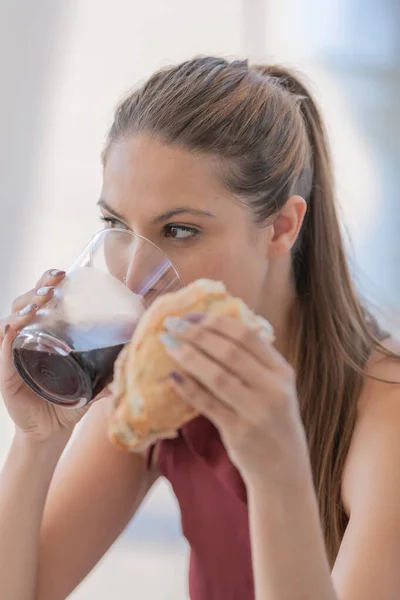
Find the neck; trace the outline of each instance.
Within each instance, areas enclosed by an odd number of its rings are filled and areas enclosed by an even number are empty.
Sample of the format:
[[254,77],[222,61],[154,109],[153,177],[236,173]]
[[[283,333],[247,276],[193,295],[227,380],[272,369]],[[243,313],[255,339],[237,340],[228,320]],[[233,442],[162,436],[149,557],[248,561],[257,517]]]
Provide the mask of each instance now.
[[277,349],[284,357],[288,359],[290,355],[289,348],[293,325],[294,317],[297,311],[297,299],[290,261],[286,257],[270,262],[268,273],[260,294],[260,301],[257,307],[257,313],[264,317],[270,322],[274,329],[276,339],[274,344]]

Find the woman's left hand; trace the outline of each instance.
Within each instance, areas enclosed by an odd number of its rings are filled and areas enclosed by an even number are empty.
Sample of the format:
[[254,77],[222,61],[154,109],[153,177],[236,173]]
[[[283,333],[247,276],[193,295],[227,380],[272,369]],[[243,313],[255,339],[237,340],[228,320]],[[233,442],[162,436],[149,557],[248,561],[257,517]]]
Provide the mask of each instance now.
[[182,319],[172,317],[165,319],[165,326],[168,331],[160,336],[169,354],[180,365],[180,370],[170,374],[176,392],[199,412],[209,419],[218,429],[225,447],[231,460],[239,470],[247,486],[269,485],[274,481],[284,484],[291,473],[296,478],[303,475],[308,456],[307,444],[299,411],[294,370],[273,345],[239,320],[223,315],[197,313]]

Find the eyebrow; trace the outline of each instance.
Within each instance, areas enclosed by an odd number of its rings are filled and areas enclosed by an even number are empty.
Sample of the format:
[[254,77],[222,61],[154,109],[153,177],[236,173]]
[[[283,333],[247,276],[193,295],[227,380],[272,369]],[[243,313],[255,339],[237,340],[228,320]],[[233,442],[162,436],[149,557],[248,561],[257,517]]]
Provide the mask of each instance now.
[[[189,207],[185,206],[181,206],[170,210],[163,213],[159,215],[153,220],[153,224],[157,224],[168,220],[178,215],[185,214],[190,214],[194,216],[204,216],[214,218],[217,216],[211,212],[203,210],[196,209]],[[109,206],[105,200],[101,198],[97,204],[107,210],[111,214],[120,220],[126,222],[126,219],[120,214]]]
[[103,208],[108,212],[123,222],[127,222],[124,216],[119,213],[115,210],[111,208],[105,200],[101,198],[97,203],[97,205]]

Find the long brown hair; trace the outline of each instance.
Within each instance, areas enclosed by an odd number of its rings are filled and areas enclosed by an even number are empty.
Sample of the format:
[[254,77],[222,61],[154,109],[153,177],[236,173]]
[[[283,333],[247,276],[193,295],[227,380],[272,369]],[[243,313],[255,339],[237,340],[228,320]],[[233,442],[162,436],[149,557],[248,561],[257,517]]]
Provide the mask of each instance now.
[[175,144],[187,149],[220,157],[223,181],[251,210],[256,223],[262,225],[281,208],[292,194],[300,194],[308,203],[306,218],[292,254],[298,300],[301,308],[293,339],[293,363],[296,369],[300,409],[308,441],[314,480],[328,555],[332,564],[337,553],[347,522],[341,499],[341,478],[355,423],[357,400],[363,387],[365,366],[373,348],[384,350],[380,343],[384,335],[374,318],[362,304],[351,281],[335,206],[334,185],[327,141],[318,109],[309,92],[292,71],[276,66],[249,66],[247,61],[229,61],[213,57],[201,57],[158,71],[140,88],[132,92],[118,106],[103,157],[105,161],[110,145],[122,138],[140,132],[146,132],[170,144]]

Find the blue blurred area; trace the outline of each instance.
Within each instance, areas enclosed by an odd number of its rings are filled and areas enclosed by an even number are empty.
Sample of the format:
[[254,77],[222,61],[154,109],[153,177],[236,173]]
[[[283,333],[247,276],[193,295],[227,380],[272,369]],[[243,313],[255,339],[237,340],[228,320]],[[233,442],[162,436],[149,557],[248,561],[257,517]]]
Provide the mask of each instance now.
[[379,206],[378,215],[368,233],[368,240],[359,251],[358,259],[362,269],[374,283],[376,296],[380,296],[382,300],[400,306],[400,244],[399,240],[400,216],[399,195],[400,175],[400,3],[396,0],[354,0],[350,2],[341,1],[337,5],[337,14],[335,26],[325,32],[325,42],[320,41],[327,63],[345,92],[354,122],[363,133],[370,148],[379,178]]

